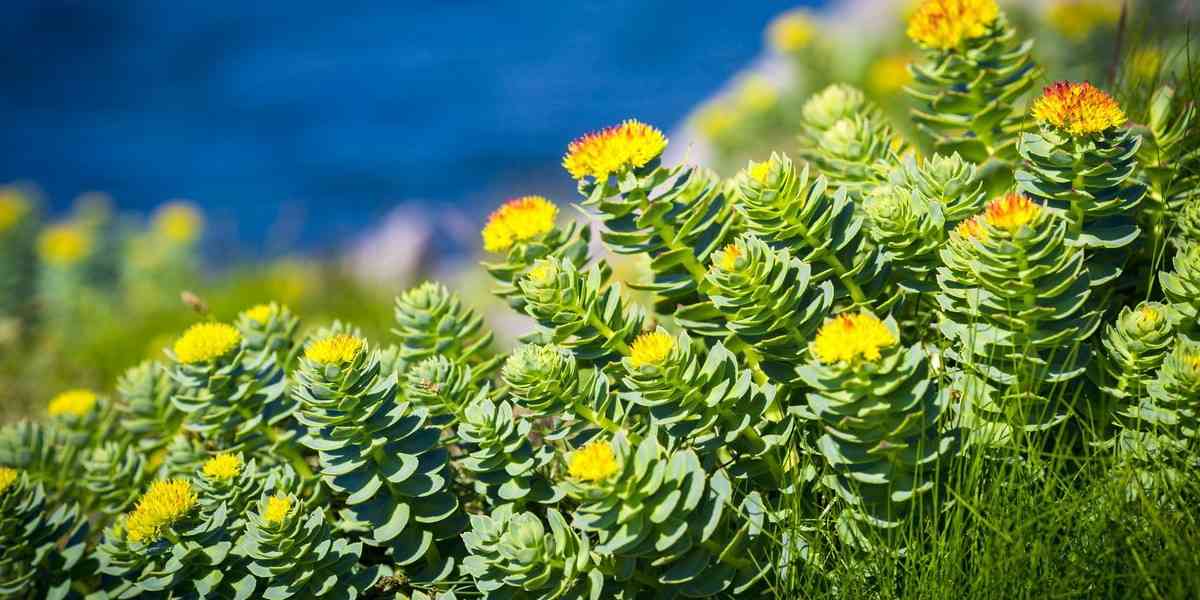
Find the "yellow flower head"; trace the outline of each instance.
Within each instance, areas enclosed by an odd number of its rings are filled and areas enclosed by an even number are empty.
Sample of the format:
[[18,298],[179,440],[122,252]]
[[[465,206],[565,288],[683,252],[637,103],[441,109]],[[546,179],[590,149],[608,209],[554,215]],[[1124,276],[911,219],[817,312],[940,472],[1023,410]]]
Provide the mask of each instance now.
[[1039,122],[1051,126],[1075,136],[1087,135],[1123,125],[1127,120],[1124,112],[1112,97],[1088,83],[1076,83],[1060,81],[1045,88],[1042,96],[1035,101],[1033,108],[1033,116]]
[[39,254],[44,261],[50,264],[64,266],[76,264],[90,254],[93,244],[92,237],[86,229],[76,224],[60,223],[46,228],[39,237],[38,244]]
[[551,279],[557,275],[557,265],[551,260],[544,259],[537,261],[527,274],[528,279],[536,284],[543,285],[549,283]]
[[14,484],[19,474],[18,470],[8,467],[0,467],[0,494],[2,494],[10,487]]
[[958,48],[964,41],[980,37],[986,34],[989,28],[999,17],[999,9],[995,0],[925,0],[910,18],[908,23],[907,34],[913,41],[925,47],[940,50],[950,50]]
[[1028,225],[1041,213],[1041,207],[1022,194],[1016,193],[1009,193],[990,202],[985,209],[984,216],[988,224],[1014,233],[1023,226]]
[[324,365],[337,365],[351,362],[355,359],[363,347],[364,341],[360,338],[346,334],[339,334],[317,340],[309,344],[305,351],[305,357],[314,362]]
[[238,346],[241,341],[241,335],[236,328],[228,324],[215,322],[196,323],[188,328],[180,338],[174,344],[173,351],[179,361],[185,364],[194,364],[213,360],[224,356]]
[[641,167],[659,156],[667,145],[667,140],[660,130],[631,118],[620,124],[600,131],[589,133],[571,142],[561,164],[577,181],[587,177],[603,180],[626,169]]
[[975,216],[961,221],[956,227],[955,232],[963,238],[970,239],[978,239],[983,240],[988,238],[986,229],[980,224],[980,214]]
[[98,398],[95,392],[85,389],[73,389],[58,394],[49,402],[47,411],[50,416],[70,415],[77,417],[85,417],[95,408]]
[[275,495],[268,498],[267,506],[262,515],[263,519],[268,523],[273,524],[281,524],[287,516],[291,508],[291,498],[285,495]]
[[866,313],[854,314],[843,314],[827,321],[818,332],[812,345],[812,350],[816,358],[823,363],[853,362],[860,358],[870,361],[879,360],[882,350],[898,343],[893,333],[875,316]]
[[184,517],[197,505],[198,495],[189,482],[181,479],[155,481],[141,498],[133,512],[129,516],[126,522],[127,539],[136,543],[152,542],[160,538],[164,529],[174,524]]
[[169,240],[179,243],[189,243],[195,241],[203,231],[204,219],[200,211],[191,203],[180,201],[166,203],[158,209],[153,218],[153,226],[155,230]]
[[701,133],[710,140],[719,138],[737,124],[737,118],[733,110],[722,101],[713,101],[708,103],[699,110],[694,117],[694,123]]
[[652,332],[642,334],[636,338],[630,349],[630,362],[632,366],[637,367],[660,364],[666,360],[675,346],[675,338],[663,330],[657,330]]
[[768,31],[768,39],[770,46],[778,52],[791,53],[804,49],[810,45],[816,33],[816,27],[812,18],[807,12],[800,10],[794,10],[785,13],[776,18],[770,25]]
[[735,95],[736,106],[743,111],[750,113],[762,113],[773,107],[778,100],[779,94],[776,89],[766,77],[759,75],[751,75],[742,80]]
[[1151,324],[1157,323],[1162,317],[1161,313],[1155,308],[1149,305],[1145,305],[1140,308],[1138,317],[1140,323]]
[[241,473],[243,466],[243,460],[239,455],[227,452],[216,455],[205,462],[202,468],[202,472],[204,476],[210,479],[222,481],[227,481],[236,477]]
[[31,211],[31,204],[24,194],[15,188],[9,187],[0,188],[0,232],[6,231],[15,225],[27,214]]
[[867,74],[867,85],[875,93],[881,95],[888,95],[897,93],[910,83],[912,78],[911,73],[908,68],[911,58],[905,54],[894,54],[877,59],[869,68]]
[[243,314],[250,320],[260,324],[266,324],[275,313],[275,307],[270,304],[258,304],[244,311]]
[[539,196],[525,196],[507,201],[498,209],[491,214],[481,233],[485,250],[489,252],[505,252],[516,243],[526,241],[548,233],[554,228],[558,208],[546,198]]
[[761,162],[755,162],[751,161],[748,166],[746,171],[749,177],[760,184],[766,184],[772,169],[773,161],[769,159]]
[[568,472],[571,477],[580,480],[597,482],[606,479],[616,473],[619,469],[614,451],[609,443],[601,441],[594,441],[577,450],[571,454],[568,463]]
[[1052,3],[1046,15],[1046,19],[1050,26],[1067,38],[1076,42],[1084,41],[1095,31],[1101,27],[1117,25],[1120,15],[1120,0],[1059,0]]
[[719,254],[714,259],[714,264],[724,271],[731,272],[737,269],[737,260],[742,257],[742,253],[739,247],[735,243],[731,243],[721,250]]

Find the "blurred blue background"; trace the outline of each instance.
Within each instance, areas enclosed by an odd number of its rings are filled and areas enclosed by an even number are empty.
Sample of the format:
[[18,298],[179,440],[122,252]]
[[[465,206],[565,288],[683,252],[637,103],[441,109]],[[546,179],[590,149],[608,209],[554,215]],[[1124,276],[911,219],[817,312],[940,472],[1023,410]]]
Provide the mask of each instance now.
[[263,249],[291,246],[328,247],[369,225],[400,201],[422,201],[436,208],[481,215],[508,196],[535,192],[573,200],[573,184],[558,165],[566,143],[578,134],[633,116],[668,130],[763,49],[763,30],[772,17],[798,1],[419,2],[266,2],[5,0],[0,8],[0,82],[0,131],[5,141],[0,161],[0,181],[27,180],[44,189],[52,211],[63,211],[76,195],[93,189],[110,193],[120,209],[145,210],[170,198],[185,197],[204,205],[219,237]]

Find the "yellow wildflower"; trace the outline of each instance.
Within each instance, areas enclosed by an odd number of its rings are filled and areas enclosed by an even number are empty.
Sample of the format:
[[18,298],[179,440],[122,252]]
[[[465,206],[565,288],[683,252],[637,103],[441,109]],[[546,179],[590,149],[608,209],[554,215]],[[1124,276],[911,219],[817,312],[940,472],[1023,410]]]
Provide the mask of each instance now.
[[31,204],[24,194],[17,189],[12,187],[0,188],[0,232],[6,231],[15,225],[27,214],[31,211]]
[[491,214],[481,233],[484,249],[489,252],[505,252],[516,243],[530,240],[550,232],[554,227],[559,208],[542,196],[525,196],[507,201],[498,209]]
[[336,365],[351,362],[357,357],[364,344],[363,339],[347,334],[339,334],[317,340],[309,344],[305,351],[306,358],[320,364],[327,365]]
[[174,344],[173,351],[179,361],[185,364],[192,364],[209,361],[222,357],[236,348],[241,343],[241,336],[237,329],[228,324],[215,322],[196,323],[188,328],[180,338]]
[[202,467],[202,472],[205,477],[216,480],[225,481],[230,480],[236,477],[241,473],[243,466],[243,460],[238,454],[225,452],[217,455],[207,460]]
[[549,283],[552,278],[557,274],[557,266],[550,260],[543,259],[534,264],[527,275],[529,280],[539,285]]
[[985,240],[988,237],[986,229],[980,224],[980,215],[965,219],[956,226],[955,231],[958,235],[964,238]]
[[867,85],[875,93],[881,95],[888,95],[897,93],[911,82],[912,77],[908,67],[911,58],[905,54],[895,54],[882,57],[872,63],[867,72]]
[[694,117],[694,122],[699,131],[707,138],[711,140],[719,138],[736,125],[737,118],[734,112],[724,102],[712,101],[703,106]]
[[198,495],[188,481],[180,479],[165,481],[155,481],[141,498],[133,512],[129,516],[126,522],[127,538],[136,543],[152,542],[162,537],[163,530],[173,525],[188,514],[197,505]]
[[58,394],[49,402],[47,411],[50,416],[71,415],[77,417],[84,417],[93,410],[98,400],[96,393],[86,389],[73,389]]
[[85,228],[75,224],[61,223],[46,228],[41,234],[38,241],[38,248],[39,254],[44,261],[50,264],[62,266],[74,265],[90,254],[93,245],[92,236]]
[[183,244],[195,241],[202,233],[204,222],[203,214],[192,204],[182,201],[174,201],[161,206],[156,212],[153,218],[154,229],[171,241]]
[[1014,233],[1023,226],[1028,225],[1041,213],[1041,207],[1022,194],[1016,193],[1011,193],[993,200],[985,208],[984,216],[987,222],[994,227],[1006,229],[1010,232]]
[[675,346],[675,338],[661,329],[651,332],[642,334],[636,338],[630,349],[630,362],[632,366],[637,367],[660,364],[668,357]]
[[818,332],[812,345],[812,351],[816,358],[823,363],[853,362],[860,358],[871,361],[879,360],[882,349],[896,345],[897,340],[893,333],[875,316],[866,313],[854,314],[843,314],[827,321]]
[[771,47],[780,53],[793,53],[808,47],[812,42],[816,33],[816,27],[810,14],[801,10],[792,10],[777,17],[770,25],[768,31],[768,41]]
[[561,164],[577,181],[590,176],[600,181],[629,168],[641,167],[658,157],[667,145],[667,140],[660,130],[631,118],[618,125],[587,134],[571,142]]
[[8,467],[0,467],[0,494],[2,494],[14,484],[19,474],[18,470]]
[[737,261],[742,255],[740,248],[735,243],[731,243],[721,250],[718,256],[714,258],[714,263],[718,265],[720,269],[728,272],[736,270],[737,266]]
[[760,162],[750,162],[747,168],[748,175],[754,180],[761,184],[766,184],[772,169],[773,163],[772,159]]
[[258,304],[244,311],[243,314],[250,320],[260,324],[266,324],[275,313],[275,307],[271,304]]
[[281,524],[287,516],[291,508],[291,500],[288,496],[282,495],[275,495],[268,498],[267,506],[262,515],[264,520],[268,523],[273,524]]
[[767,111],[777,103],[779,94],[775,88],[768,79],[760,75],[752,75],[744,78],[738,86],[735,96],[735,103],[740,110],[750,113],[761,113]]
[[1046,14],[1046,19],[1050,26],[1065,37],[1076,42],[1084,41],[1095,31],[1102,27],[1115,27],[1120,17],[1120,0],[1059,0],[1052,3]]
[[943,50],[956,49],[965,41],[983,36],[998,18],[1000,13],[995,0],[925,0],[910,18],[908,23],[907,34],[915,42],[928,48]]
[[1126,115],[1117,103],[1112,97],[1088,83],[1074,83],[1062,81],[1046,87],[1042,96],[1035,101],[1032,112],[1035,119],[1044,124],[1049,125],[1073,135],[1078,136],[1101,132],[1111,128],[1122,126],[1126,121]]
[[568,471],[570,476],[576,479],[598,482],[608,478],[619,470],[614,452],[610,444],[602,441],[595,441],[572,453],[568,463]]

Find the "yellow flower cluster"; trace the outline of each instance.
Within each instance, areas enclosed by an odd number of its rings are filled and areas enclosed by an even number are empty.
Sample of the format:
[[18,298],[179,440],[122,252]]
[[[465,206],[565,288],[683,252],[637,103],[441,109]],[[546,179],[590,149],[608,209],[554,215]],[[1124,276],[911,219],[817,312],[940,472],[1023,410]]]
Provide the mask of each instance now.
[[731,243],[721,250],[718,255],[714,257],[714,264],[724,271],[729,272],[736,270],[737,266],[737,260],[743,255],[736,244]]
[[6,231],[18,223],[31,209],[31,205],[26,196],[14,187],[0,188],[0,232]]
[[843,362],[851,363],[861,358],[870,361],[878,360],[881,356],[881,350],[897,344],[897,338],[877,317],[866,313],[858,314],[842,314],[826,322],[818,332],[812,345],[812,351],[816,358],[823,363],[828,364]]
[[983,36],[987,33],[988,29],[999,17],[999,9],[995,0],[925,0],[909,19],[907,33],[911,40],[925,47],[940,50],[952,50],[961,46],[965,41]]
[[588,444],[571,454],[568,465],[568,472],[571,477],[579,480],[596,482],[604,480],[616,473],[619,469],[614,452],[610,444],[602,441],[596,441]]
[[203,214],[189,202],[177,201],[165,204],[157,210],[153,218],[154,229],[167,239],[177,243],[184,244],[195,241],[202,233],[204,222]]
[[980,222],[980,215],[975,216],[964,220],[957,225],[955,229],[956,234],[964,238],[984,240],[988,237],[987,232]]
[[60,266],[70,266],[79,262],[91,253],[93,245],[92,235],[80,225],[68,223],[61,223],[46,228],[41,234],[38,240],[38,246],[39,256],[47,263]]
[[336,365],[350,362],[354,360],[362,349],[364,343],[362,339],[346,334],[339,334],[317,340],[308,345],[305,351],[306,358],[320,364],[327,365]]
[[767,180],[772,168],[772,160],[761,161],[756,163],[752,161],[749,164],[747,170],[748,175],[755,181],[761,184],[766,184]]
[[1079,43],[1088,38],[1093,32],[1102,27],[1114,27],[1120,18],[1120,0],[1058,0],[1051,3],[1046,15],[1047,23],[1066,38]]
[[770,25],[768,31],[768,40],[771,47],[777,51],[784,53],[793,53],[808,47],[812,42],[816,33],[816,27],[812,18],[807,12],[800,10],[793,10],[779,16]]
[[881,95],[887,95],[894,94],[900,91],[912,81],[912,75],[908,68],[911,58],[905,54],[894,54],[880,58],[870,65],[866,77],[868,88],[875,93]]
[[632,366],[637,367],[660,364],[666,360],[675,346],[675,338],[663,330],[657,330],[652,332],[645,333],[636,338],[630,349],[630,362]]
[[137,506],[127,519],[125,526],[128,539],[136,543],[145,543],[154,541],[162,537],[164,529],[174,524],[184,517],[197,505],[198,495],[188,481],[180,479],[155,481],[138,502]]
[[270,304],[258,304],[244,311],[243,314],[250,320],[260,324],[266,324],[274,314],[275,308]]
[[1126,115],[1117,103],[1112,97],[1088,83],[1075,83],[1063,81],[1046,87],[1042,96],[1035,101],[1032,112],[1035,119],[1044,124],[1049,125],[1075,136],[1079,136],[1102,132],[1108,129],[1122,126],[1126,121]]
[[282,523],[287,516],[291,508],[291,500],[288,496],[282,495],[275,495],[268,498],[267,506],[263,513],[263,518],[267,523],[274,524]]
[[202,472],[205,477],[210,479],[222,481],[227,481],[236,477],[241,473],[243,466],[243,460],[239,455],[231,453],[221,453],[205,462],[202,468]]
[[48,403],[47,412],[50,416],[70,415],[77,417],[87,416],[94,408],[98,399],[95,392],[85,389],[73,389],[58,394]]
[[559,208],[542,196],[525,196],[507,201],[498,209],[491,214],[481,233],[484,249],[489,252],[505,252],[516,243],[530,240],[550,232],[554,227]]
[[578,181],[588,177],[603,180],[626,169],[641,167],[658,157],[667,146],[667,139],[658,129],[631,118],[618,125],[587,134],[571,142],[562,162],[565,169]]
[[18,470],[8,467],[0,467],[0,494],[2,494],[14,484],[19,474]]
[[215,322],[196,323],[188,328],[185,332],[174,344],[173,351],[179,361],[185,364],[192,364],[210,361],[221,357],[230,352],[240,344],[241,336],[236,328],[228,324]]
[[985,208],[984,216],[988,224],[1014,233],[1023,226],[1028,225],[1041,213],[1041,207],[1022,194],[1016,193],[1011,193],[993,200]]

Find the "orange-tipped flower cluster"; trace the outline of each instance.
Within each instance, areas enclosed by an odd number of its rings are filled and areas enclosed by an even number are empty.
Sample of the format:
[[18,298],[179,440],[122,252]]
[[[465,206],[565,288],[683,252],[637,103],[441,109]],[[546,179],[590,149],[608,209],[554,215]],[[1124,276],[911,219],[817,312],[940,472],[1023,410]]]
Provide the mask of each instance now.
[[1126,115],[1117,103],[1112,97],[1088,83],[1075,83],[1063,81],[1046,87],[1043,94],[1033,105],[1033,116],[1041,123],[1052,126],[1075,136],[1080,136],[1101,132],[1111,128],[1122,126],[1126,121]]
[[959,47],[964,41],[980,37],[986,34],[990,25],[999,18],[999,9],[995,0],[925,0],[917,9],[909,20],[907,34],[915,42],[925,47],[940,50],[951,50]]
[[630,119],[616,126],[587,134],[571,142],[562,164],[574,179],[581,180],[588,176],[600,181],[629,168],[641,167],[659,156],[667,145],[667,139],[658,129],[636,120]]
[[1011,193],[993,200],[987,205],[984,213],[985,219],[992,226],[1014,232],[1033,221],[1041,211],[1041,207],[1022,194]]
[[987,232],[980,222],[980,215],[965,219],[956,226],[955,231],[958,235],[964,238],[982,240],[987,238]]
[[555,224],[558,208],[546,198],[539,196],[525,196],[507,201],[498,209],[491,214],[481,233],[484,249],[490,252],[505,252],[516,243],[530,240],[551,231]]

